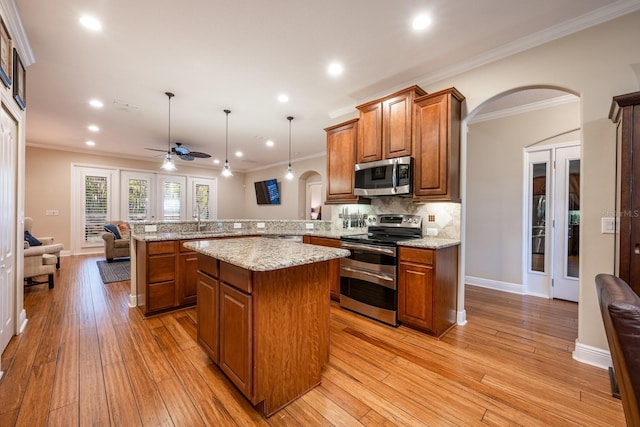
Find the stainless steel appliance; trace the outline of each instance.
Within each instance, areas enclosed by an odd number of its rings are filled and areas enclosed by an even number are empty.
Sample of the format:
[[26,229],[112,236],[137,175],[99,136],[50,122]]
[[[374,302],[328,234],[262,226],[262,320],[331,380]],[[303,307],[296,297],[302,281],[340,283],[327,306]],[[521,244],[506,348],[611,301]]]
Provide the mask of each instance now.
[[340,306],[397,327],[397,242],[404,240],[420,238],[422,217],[413,215],[389,215],[369,216],[368,220],[370,224],[366,234],[361,234],[342,236],[341,241],[341,247],[351,251],[350,258],[341,258],[340,267]]
[[413,159],[409,156],[395,158],[378,161],[356,164],[355,168],[354,195],[370,197],[396,195],[411,196],[412,192]]

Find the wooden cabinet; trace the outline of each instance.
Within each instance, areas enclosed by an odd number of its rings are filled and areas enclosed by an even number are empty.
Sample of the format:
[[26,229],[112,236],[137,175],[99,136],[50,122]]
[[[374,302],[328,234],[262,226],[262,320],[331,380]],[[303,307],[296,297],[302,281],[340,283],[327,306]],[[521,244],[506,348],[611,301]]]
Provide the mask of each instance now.
[[618,214],[617,219],[620,225],[619,240],[619,255],[617,261],[617,275],[631,286],[636,293],[640,294],[640,230],[640,217],[637,213],[640,209],[640,189],[637,184],[640,180],[640,127],[640,91],[614,97],[612,103],[610,111],[610,119],[616,123],[620,123],[617,127],[619,146],[617,153],[617,161],[620,166],[617,187],[620,191],[616,206]]
[[414,201],[418,203],[434,201],[460,201],[459,189],[460,185],[460,140],[461,104],[464,98],[454,87],[445,90],[416,98],[414,108],[414,131],[413,138],[414,168]]
[[[335,259],[330,261],[330,280],[329,284],[330,290],[330,298],[339,301],[340,297],[340,259]],[[304,235],[303,240],[304,243],[329,247],[340,248],[341,244],[339,239],[311,236]]]
[[357,118],[350,121],[331,127],[324,129],[327,133],[327,188],[325,204],[370,203],[370,200],[361,198],[353,194],[357,136],[358,135]]
[[195,253],[185,249],[181,244],[187,241],[170,241],[145,242],[141,241],[136,243],[136,281],[138,306],[145,316],[153,315],[174,309],[194,305],[197,301],[197,288],[198,284],[197,269],[197,258]]
[[398,278],[398,319],[402,324],[428,333],[437,337],[441,336],[456,324],[457,317],[458,255],[458,245],[436,250],[405,247],[400,246],[399,251]]
[[358,106],[359,115],[356,157],[356,163],[375,161],[390,158],[411,155],[412,151],[413,113],[413,104],[415,98],[427,93],[418,86],[412,86],[381,99]]
[[219,328],[218,321],[219,317],[218,313],[219,301],[218,303],[219,285],[218,280],[202,272],[198,272],[198,284],[197,288],[198,300],[198,307],[197,311],[198,327],[197,331],[199,344],[203,347],[211,359],[218,365],[219,359],[218,332]]

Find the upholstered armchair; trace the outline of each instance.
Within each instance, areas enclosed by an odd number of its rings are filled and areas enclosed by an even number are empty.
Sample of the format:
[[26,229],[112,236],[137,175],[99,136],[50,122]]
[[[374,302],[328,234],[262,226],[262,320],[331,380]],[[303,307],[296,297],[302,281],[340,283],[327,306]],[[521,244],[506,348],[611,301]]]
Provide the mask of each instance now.
[[[38,253],[49,254],[55,256],[55,267],[59,269],[60,267],[60,253],[63,249],[63,243],[54,243],[54,237],[37,237],[36,239],[42,244],[38,246],[30,245],[25,246],[25,261],[27,256],[29,256],[29,252],[36,248],[40,248],[32,253]],[[30,234],[32,234],[31,232],[33,221],[31,217],[25,217],[24,222],[24,230]]]
[[[30,286],[48,283],[49,290],[50,289],[54,288],[54,275],[58,258],[53,254],[46,253],[46,245],[27,247],[29,243],[25,242],[24,259],[23,275],[25,282],[25,286]],[[49,276],[47,281],[37,281],[33,278],[43,275]]]
[[110,231],[104,231],[101,235],[104,241],[105,257],[108,262],[112,262],[114,258],[126,257],[130,257],[130,239],[129,241],[130,234],[128,224],[122,221],[110,221],[105,224],[105,229],[109,227]]

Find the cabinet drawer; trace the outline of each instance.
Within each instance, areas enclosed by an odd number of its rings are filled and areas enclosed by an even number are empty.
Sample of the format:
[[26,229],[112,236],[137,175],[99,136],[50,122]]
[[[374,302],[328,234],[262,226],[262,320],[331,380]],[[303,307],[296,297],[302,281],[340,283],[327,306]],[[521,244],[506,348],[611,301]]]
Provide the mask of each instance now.
[[219,267],[219,280],[225,282],[230,285],[241,290],[246,293],[250,294],[252,291],[251,281],[252,277],[250,271],[221,261]]
[[175,281],[153,284],[148,285],[147,306],[146,311],[153,311],[173,307],[175,300]]
[[324,246],[329,247],[340,248],[341,243],[340,240],[331,238],[318,237],[314,236],[308,236],[308,242],[304,242],[310,244]]
[[162,242],[152,242],[148,243],[148,255],[175,254],[175,245],[174,241],[164,241]]
[[432,265],[434,261],[435,255],[435,250],[430,249],[426,249],[403,247],[399,247],[399,260],[412,262],[423,264]]
[[198,270],[214,278],[218,278],[219,272],[218,260],[214,258],[202,254],[198,254]]
[[148,282],[152,283],[170,281],[175,279],[175,255],[163,255],[161,256],[149,257],[147,266],[148,270]]

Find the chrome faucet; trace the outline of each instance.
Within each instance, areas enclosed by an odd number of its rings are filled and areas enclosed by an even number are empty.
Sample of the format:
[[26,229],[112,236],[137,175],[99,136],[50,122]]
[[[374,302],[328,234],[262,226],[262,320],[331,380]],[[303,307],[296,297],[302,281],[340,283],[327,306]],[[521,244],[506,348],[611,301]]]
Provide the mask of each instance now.
[[196,204],[196,210],[197,230],[199,233],[204,228],[204,224],[202,224],[201,219],[200,205],[198,204]]

